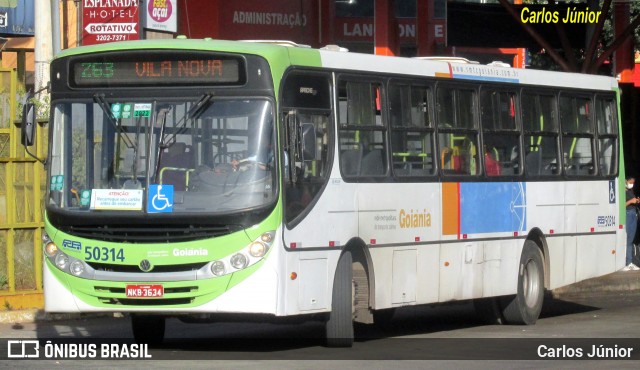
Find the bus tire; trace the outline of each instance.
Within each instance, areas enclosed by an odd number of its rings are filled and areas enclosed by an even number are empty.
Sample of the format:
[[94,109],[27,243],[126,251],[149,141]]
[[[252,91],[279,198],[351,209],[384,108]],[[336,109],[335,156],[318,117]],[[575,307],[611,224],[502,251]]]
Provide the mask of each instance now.
[[329,347],[351,347],[354,339],[353,314],[354,308],[352,260],[351,253],[348,251],[343,253],[338,262],[333,285],[331,311],[328,319],[325,325],[326,331],[326,345]]
[[153,315],[142,315],[132,314],[131,317],[132,329],[135,341],[138,343],[146,343],[152,345],[157,345],[163,343],[165,332],[165,317]]
[[503,300],[503,309],[502,314],[507,324],[521,324],[530,325],[535,324],[540,314],[542,308],[544,296],[544,264],[542,254],[539,248],[533,241],[527,240],[524,245],[519,266],[517,292],[516,296],[510,296]]

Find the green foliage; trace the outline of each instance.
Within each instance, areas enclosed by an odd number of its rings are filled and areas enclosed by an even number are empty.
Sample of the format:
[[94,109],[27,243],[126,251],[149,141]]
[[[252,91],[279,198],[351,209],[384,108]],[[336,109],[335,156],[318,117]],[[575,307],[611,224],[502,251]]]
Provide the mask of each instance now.
[[[595,55],[596,58],[614,41],[613,17],[616,0],[614,0],[611,4],[608,14],[603,14],[605,20]],[[543,49],[539,50],[529,50],[530,56],[530,68],[549,70],[561,70],[555,62]],[[630,11],[630,23],[638,16],[640,16],[640,1],[629,1]],[[586,48],[574,49],[574,56],[578,65],[584,64]],[[634,30],[634,46],[635,50],[640,50],[640,26]],[[536,0],[523,0],[523,4],[552,4],[556,1]],[[585,0],[570,0],[565,3],[585,4]],[[601,10],[605,0],[598,0],[598,6]],[[563,50],[557,50],[562,54]]]
[[9,280],[7,276],[5,275],[0,275],[0,290],[3,290],[8,288],[9,286]]
[[[35,106],[37,119],[48,119],[50,111],[50,94],[44,91],[37,96],[33,96],[28,100]],[[16,111],[16,119],[21,121],[23,112],[23,108],[29,94],[23,87],[19,85],[16,98],[17,98]]]
[[40,98],[34,97],[29,100],[33,103],[35,107],[36,111],[36,119],[48,119],[50,111],[50,94],[43,91],[40,95]]

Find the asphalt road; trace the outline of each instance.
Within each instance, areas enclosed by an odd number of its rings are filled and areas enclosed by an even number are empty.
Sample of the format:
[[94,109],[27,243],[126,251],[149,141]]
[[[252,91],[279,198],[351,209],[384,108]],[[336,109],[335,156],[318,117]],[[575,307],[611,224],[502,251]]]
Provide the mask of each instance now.
[[[485,325],[476,315],[471,304],[467,302],[431,307],[412,307],[398,310],[389,326],[382,328],[371,325],[356,325],[357,341],[351,349],[329,349],[322,346],[323,324],[314,322],[292,325],[261,323],[231,323],[185,324],[176,319],[168,319],[165,344],[149,349],[152,360],[126,360],[111,361],[58,359],[54,360],[5,360],[0,362],[0,368],[71,368],[94,369],[119,367],[135,369],[204,368],[316,369],[325,368],[361,368],[376,369],[399,368],[484,368],[488,369],[503,368],[638,368],[640,356],[640,293],[618,294],[566,300],[547,299],[538,323],[532,326]],[[0,325],[0,337],[10,339],[46,338],[57,344],[129,341],[132,336],[129,318],[101,318]],[[609,357],[595,361],[587,357],[594,348],[610,348]],[[0,343],[0,351],[6,351],[7,344]],[[636,359],[625,360],[630,355]]]

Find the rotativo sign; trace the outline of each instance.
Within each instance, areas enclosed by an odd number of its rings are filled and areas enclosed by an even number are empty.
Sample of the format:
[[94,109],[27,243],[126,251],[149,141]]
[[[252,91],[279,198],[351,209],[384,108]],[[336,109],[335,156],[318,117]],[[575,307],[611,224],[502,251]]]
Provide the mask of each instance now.
[[83,32],[82,45],[90,45],[116,41],[133,40],[139,39],[139,23],[138,0],[83,0],[83,14],[82,18],[83,24]]

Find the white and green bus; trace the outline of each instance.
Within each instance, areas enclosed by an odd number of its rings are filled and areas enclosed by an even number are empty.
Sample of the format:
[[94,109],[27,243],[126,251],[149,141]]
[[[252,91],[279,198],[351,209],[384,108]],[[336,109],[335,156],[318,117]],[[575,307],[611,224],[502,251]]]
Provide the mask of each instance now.
[[534,324],[539,315],[545,291],[616,271],[624,265],[625,239],[621,157],[617,82],[613,78],[414,58],[387,57],[268,43],[176,39],[126,42],[68,49],[51,62],[51,100],[44,250],[44,292],[46,312],[130,312],[135,338],[144,341],[163,339],[165,318],[223,320],[227,317],[324,319],[328,346],[351,346],[354,337],[353,322],[385,321],[396,307],[473,299],[486,314],[505,323]]

